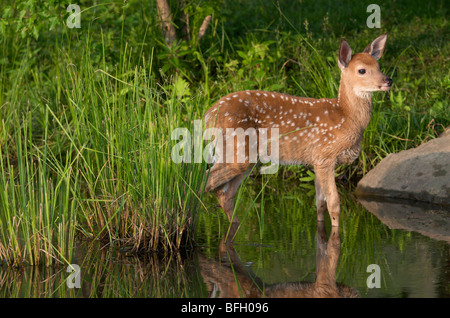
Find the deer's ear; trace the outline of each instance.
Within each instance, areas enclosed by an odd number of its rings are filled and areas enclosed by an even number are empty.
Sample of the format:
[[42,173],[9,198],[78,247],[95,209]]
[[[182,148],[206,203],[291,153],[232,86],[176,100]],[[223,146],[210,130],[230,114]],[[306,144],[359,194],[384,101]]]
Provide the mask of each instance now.
[[341,39],[341,43],[340,47],[339,52],[338,64],[340,69],[342,70],[347,67],[349,62],[350,62],[352,55],[352,51],[348,43],[343,39]]
[[384,51],[387,38],[387,33],[384,34],[378,37],[371,43],[367,46],[363,52],[365,53],[369,53],[370,54],[377,60],[381,57]]

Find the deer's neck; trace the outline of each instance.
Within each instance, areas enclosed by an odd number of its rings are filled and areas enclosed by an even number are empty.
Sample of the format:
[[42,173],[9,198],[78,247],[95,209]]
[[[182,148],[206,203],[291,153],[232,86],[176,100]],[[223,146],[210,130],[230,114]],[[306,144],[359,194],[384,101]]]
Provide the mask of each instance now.
[[369,123],[371,115],[372,105],[371,97],[372,93],[371,92],[365,93],[361,93],[355,92],[353,87],[345,83],[345,81],[341,80],[339,88],[338,99],[338,104],[342,109],[347,122],[350,124],[350,128],[355,130],[355,133],[362,135],[362,134]]

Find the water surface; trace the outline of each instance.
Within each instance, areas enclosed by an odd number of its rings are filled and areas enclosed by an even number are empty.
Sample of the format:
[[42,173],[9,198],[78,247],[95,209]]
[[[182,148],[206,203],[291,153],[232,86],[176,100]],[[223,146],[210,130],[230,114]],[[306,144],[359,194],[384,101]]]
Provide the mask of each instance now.
[[[0,297],[201,297],[450,297],[450,250],[445,231],[434,235],[411,228],[391,229],[392,224],[385,225],[375,214],[370,212],[349,193],[340,193],[342,210],[339,229],[333,229],[328,219],[322,224],[316,222],[314,195],[308,187],[300,186],[268,187],[260,193],[261,187],[255,184],[244,187],[240,197],[237,213],[241,222],[232,245],[221,244],[228,229],[228,223],[213,197],[207,198],[209,212],[201,212],[196,241],[197,247],[179,254],[158,255],[150,254],[137,256],[121,253],[110,247],[89,246],[89,242],[80,243],[74,262],[80,266],[80,288],[70,288],[68,282],[75,282],[65,266],[45,268],[29,267],[20,270],[4,266],[0,268]],[[440,211],[439,220],[449,220],[449,211]],[[401,219],[401,209],[397,209],[394,215],[395,221]],[[380,278],[378,286],[370,286],[376,278]],[[379,276],[372,276],[374,265]],[[407,206],[402,206],[406,213],[410,213]],[[383,215],[389,214],[389,210],[384,209]]]

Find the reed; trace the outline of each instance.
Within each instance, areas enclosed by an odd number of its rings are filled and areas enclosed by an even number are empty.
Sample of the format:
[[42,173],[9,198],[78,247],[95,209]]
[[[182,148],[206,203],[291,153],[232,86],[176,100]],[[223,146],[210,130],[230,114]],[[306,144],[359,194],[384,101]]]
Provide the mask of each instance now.
[[[161,38],[155,9],[151,2],[115,3],[90,7],[83,2],[82,29],[69,29],[62,23],[65,17],[54,15],[61,9],[49,12],[51,28],[40,20],[30,19],[24,15],[47,10],[52,3],[42,7],[29,0],[19,4],[23,14],[2,0],[0,34],[0,261],[13,265],[66,263],[71,261],[77,235],[111,244],[126,245],[135,251],[176,250],[193,243],[195,226],[200,214],[211,210],[200,195],[207,164],[177,164],[171,160],[171,149],[177,141],[170,139],[173,128],[185,127],[193,132],[193,120],[202,118],[205,110],[220,97],[231,91],[257,88],[304,96],[332,97],[336,95],[339,72],[336,63],[339,38],[349,36],[361,49],[374,34],[358,26],[365,24],[347,18],[365,12],[364,3],[338,10],[326,1],[310,3],[287,3],[227,1],[218,6],[209,31],[200,44],[178,42],[170,50]],[[374,94],[372,120],[365,132],[360,160],[351,166],[341,167],[338,172],[354,182],[389,153],[412,147],[437,136],[450,122],[448,108],[448,76],[445,62],[450,48],[445,40],[445,7],[443,1],[435,0],[432,4],[395,2],[384,8],[384,26],[390,25],[390,43],[398,43],[387,48],[382,71],[395,80],[390,95]],[[279,180],[311,178],[306,168],[283,168],[278,175]],[[265,206],[256,207],[257,201],[252,208],[259,218],[260,232],[267,231]],[[264,195],[245,186],[243,190],[254,194],[252,202]],[[420,21],[410,19],[414,12],[421,12]],[[430,26],[417,31],[418,23]]]
[[[176,128],[185,127],[193,131],[190,123],[200,116],[200,108],[191,106],[203,103],[199,96],[190,97],[188,84],[180,78],[168,78],[164,86],[157,83],[152,74],[147,72],[153,57],[148,61],[143,59],[141,67],[130,65],[130,59],[134,52],[125,46],[121,59],[122,63],[115,70],[107,71],[106,63],[100,68],[94,68],[87,54],[80,67],[67,69],[67,81],[64,90],[73,123],[73,131],[66,131],[66,136],[81,155],[80,171],[85,188],[80,194],[82,224],[82,232],[91,237],[131,245],[134,251],[177,250],[185,244],[190,244],[196,219],[196,214],[201,202],[198,194],[206,168],[205,164],[176,164],[170,156],[176,141],[171,140],[171,132]],[[61,128],[69,124],[61,124]]]
[[[10,265],[21,266],[25,264],[36,265],[40,264],[51,265],[57,263],[66,263],[71,259],[75,234],[76,221],[74,196],[73,189],[77,182],[77,176],[68,159],[65,163],[58,163],[58,166],[52,168],[49,157],[53,155],[45,143],[41,148],[32,143],[31,126],[31,118],[22,118],[23,126],[15,130],[12,140],[15,146],[15,157],[12,158],[7,146],[4,153],[0,148],[0,195],[1,201],[0,226],[1,230],[0,251],[0,258]],[[47,141],[48,129],[44,132]],[[48,111],[44,119],[48,121]],[[50,169],[55,169],[55,174],[51,173]]]

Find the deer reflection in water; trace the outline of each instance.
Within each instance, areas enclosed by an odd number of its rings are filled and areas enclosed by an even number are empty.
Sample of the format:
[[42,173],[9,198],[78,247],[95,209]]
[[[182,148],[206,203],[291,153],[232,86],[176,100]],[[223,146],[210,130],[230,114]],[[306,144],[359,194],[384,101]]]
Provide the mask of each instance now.
[[[265,297],[272,298],[352,298],[359,297],[359,293],[354,288],[342,285],[336,283],[336,272],[340,251],[340,239],[338,227],[332,227],[328,242],[324,222],[318,221],[317,226],[316,277],[315,282],[294,282],[270,284],[266,284],[247,267],[243,265],[233,246],[233,240],[224,238],[220,244],[219,253],[220,259],[228,259],[228,262],[223,262],[211,260],[203,256],[199,256],[199,260],[201,273],[209,291],[211,297],[230,298],[242,297],[255,298]],[[237,225],[231,224],[230,232],[227,238],[233,238],[237,229]]]

